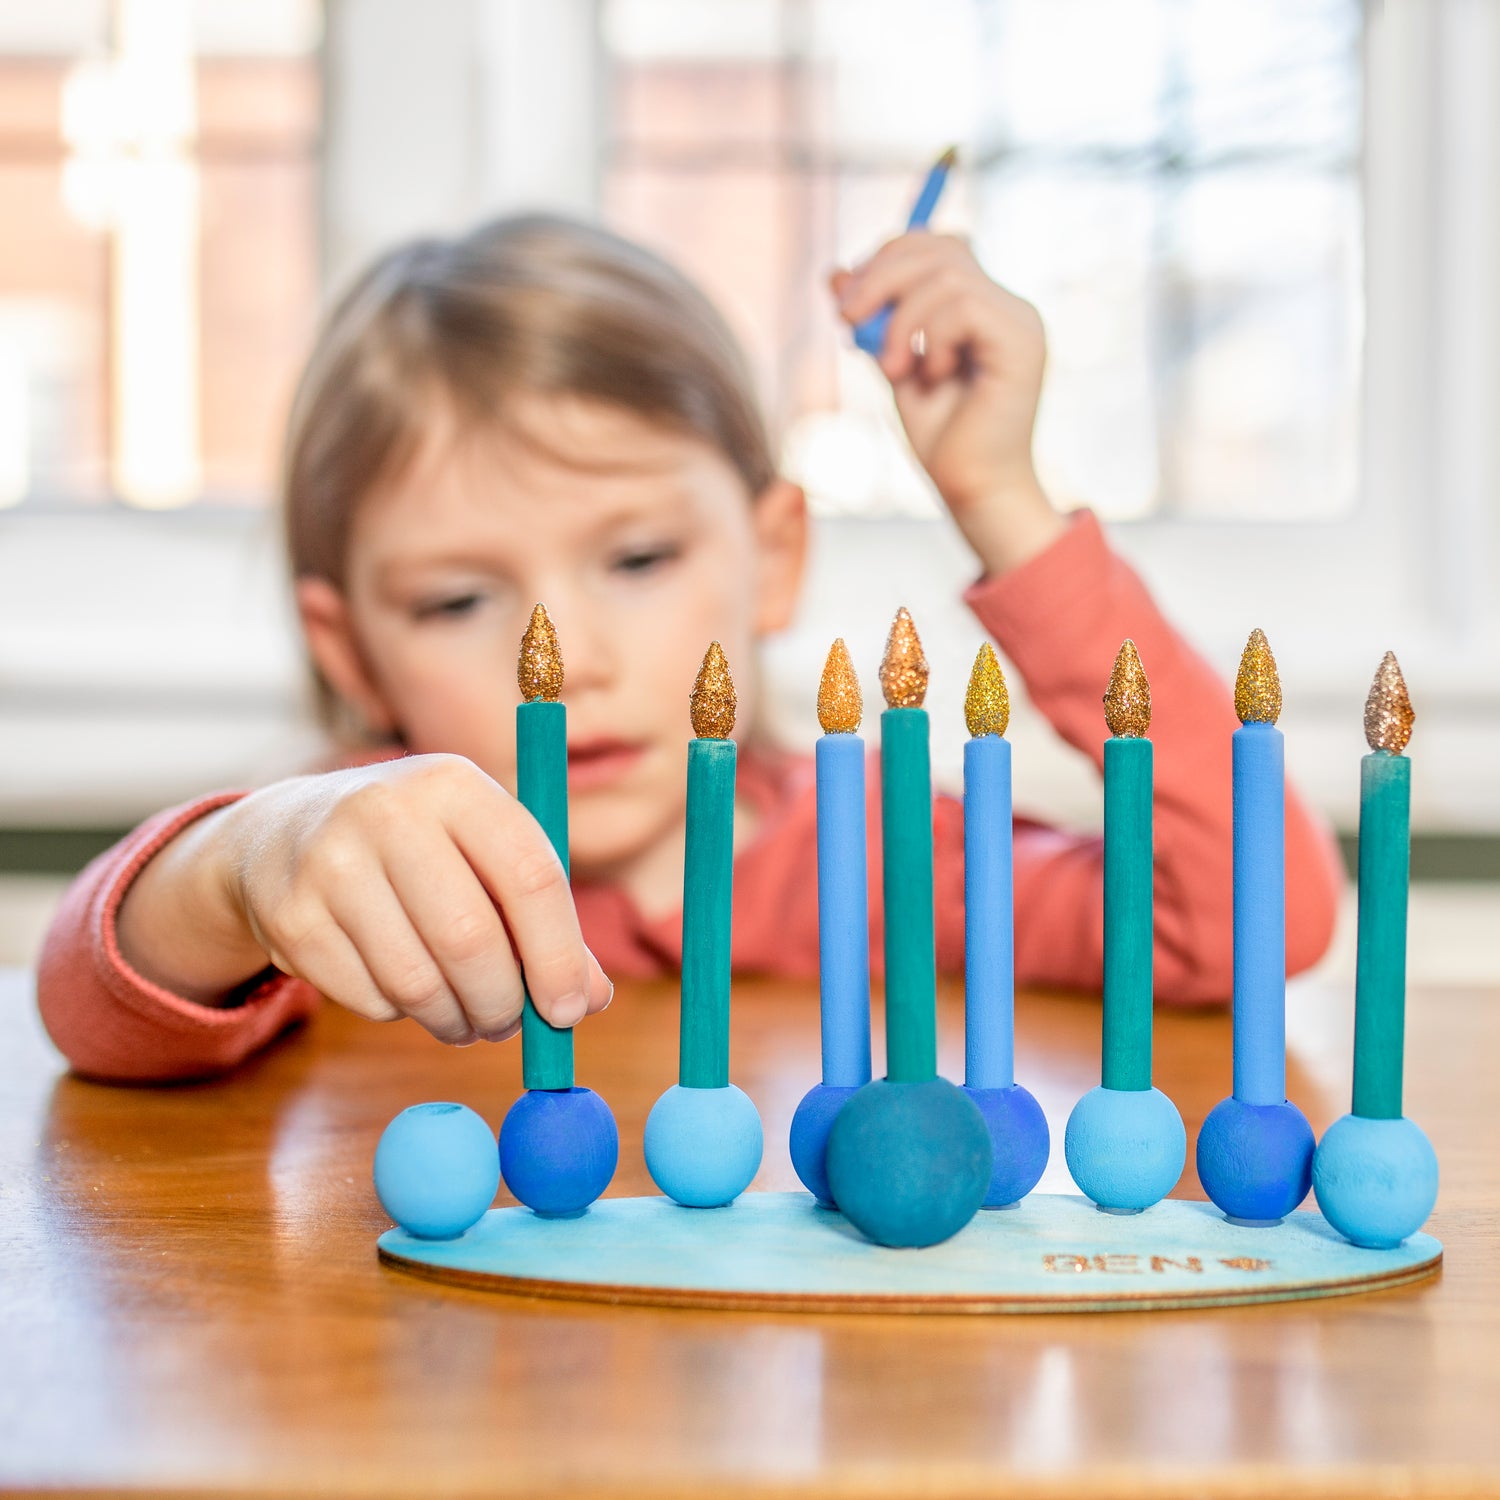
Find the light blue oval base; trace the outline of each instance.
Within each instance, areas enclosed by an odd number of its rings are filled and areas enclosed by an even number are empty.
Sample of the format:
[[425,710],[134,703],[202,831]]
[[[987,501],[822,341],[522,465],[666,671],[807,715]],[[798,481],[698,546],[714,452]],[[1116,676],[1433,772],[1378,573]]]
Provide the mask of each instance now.
[[1271,1229],[1235,1226],[1209,1203],[1167,1200],[1129,1218],[1104,1214],[1082,1196],[1033,1194],[1012,1210],[980,1213],[950,1241],[925,1249],[892,1250],[869,1243],[835,1211],[818,1207],[809,1193],[747,1193],[725,1208],[687,1209],[663,1197],[602,1199],[573,1221],[542,1218],[525,1208],[492,1209],[459,1239],[434,1243],[391,1228],[377,1242],[384,1263],[427,1278],[514,1294],[616,1303],[791,1311],[906,1312],[1037,1312],[1143,1310],[1232,1305],[1342,1295],[1398,1285],[1433,1274],[1441,1262],[1442,1244],[1420,1232],[1391,1250],[1361,1249],[1347,1242],[1315,1211],[1298,1211]]

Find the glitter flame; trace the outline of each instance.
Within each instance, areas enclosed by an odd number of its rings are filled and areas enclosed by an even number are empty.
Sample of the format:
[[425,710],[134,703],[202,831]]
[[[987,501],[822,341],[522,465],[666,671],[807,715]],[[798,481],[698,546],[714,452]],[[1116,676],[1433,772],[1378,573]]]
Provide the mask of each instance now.
[[1241,658],[1235,688],[1235,709],[1242,724],[1257,722],[1276,724],[1282,708],[1282,689],[1275,660],[1263,631],[1257,627],[1251,633]]
[[704,658],[690,697],[690,711],[694,734],[699,738],[725,740],[731,737],[735,722],[737,699],[726,656],[718,642],[713,641]]
[[1115,660],[1108,688],[1103,699],[1107,724],[1113,736],[1145,738],[1151,724],[1151,705],[1149,684],[1133,640],[1127,638],[1123,643]]
[[993,647],[987,640],[979,649],[970,677],[965,699],[965,718],[970,735],[975,738],[989,735],[1004,736],[1010,718],[1010,702],[1007,683]]
[[564,668],[556,631],[543,604],[536,603],[521,643],[518,662],[518,682],[523,701],[557,701],[563,688]]
[[928,664],[909,611],[903,607],[898,610],[889,634],[880,670],[882,690],[887,706],[891,708],[922,707],[927,689],[929,673]]
[[1372,750],[1383,750],[1399,755],[1404,751],[1410,739],[1415,715],[1404,678],[1394,653],[1387,650],[1376,672],[1364,708],[1364,726],[1367,742]]
[[859,729],[863,712],[862,693],[845,641],[841,637],[836,639],[829,651],[820,683],[817,702],[819,722],[824,733],[855,733]]

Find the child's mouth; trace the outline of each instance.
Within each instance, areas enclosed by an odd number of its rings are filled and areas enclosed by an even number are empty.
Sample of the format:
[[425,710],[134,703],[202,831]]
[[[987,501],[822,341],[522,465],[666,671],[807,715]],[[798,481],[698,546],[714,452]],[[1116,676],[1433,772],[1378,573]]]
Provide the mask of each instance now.
[[643,745],[614,739],[598,739],[584,742],[570,743],[568,747],[568,777],[570,789],[590,789],[606,785],[625,775],[635,764],[644,752]]

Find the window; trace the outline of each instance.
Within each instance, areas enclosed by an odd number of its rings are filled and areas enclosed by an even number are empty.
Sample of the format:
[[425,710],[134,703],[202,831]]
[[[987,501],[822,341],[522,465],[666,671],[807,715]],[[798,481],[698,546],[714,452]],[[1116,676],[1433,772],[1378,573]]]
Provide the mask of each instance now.
[[1224,0],[948,0],[922,5],[854,0],[770,0],[705,7],[690,0],[610,0],[602,14],[608,66],[604,198],[611,220],[683,261],[736,312],[787,445],[787,459],[825,513],[922,513],[925,489],[895,437],[882,380],[832,327],[823,283],[828,267],[869,251],[897,230],[925,165],[949,142],[959,144],[962,168],[946,217],[969,227],[987,270],[1040,305],[1050,326],[1050,373],[1036,446],[1044,482],[1061,504],[1090,504],[1110,518],[1157,516],[1315,520],[1348,513],[1356,502],[1363,286],[1360,169],[1363,13],[1359,0],[1285,0],[1253,7]]
[[146,507],[265,496],[274,467],[279,423],[315,310],[318,292],[316,153],[320,104],[316,54],[321,14],[313,0],[116,0],[40,7],[30,0],[0,3],[0,216],[7,227],[0,253],[0,504],[123,501]]

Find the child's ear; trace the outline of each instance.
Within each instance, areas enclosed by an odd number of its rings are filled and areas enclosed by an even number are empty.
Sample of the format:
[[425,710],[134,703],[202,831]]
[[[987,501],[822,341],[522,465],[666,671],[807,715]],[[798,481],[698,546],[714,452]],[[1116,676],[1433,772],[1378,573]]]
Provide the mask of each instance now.
[[776,479],[754,499],[752,513],[757,545],[759,577],[755,630],[758,635],[768,635],[784,629],[791,623],[800,594],[808,547],[808,521],[806,499],[801,487],[785,479]]
[[383,735],[395,732],[396,723],[383,694],[367,669],[353,630],[346,599],[330,580],[306,575],[295,580],[294,597],[308,646],[316,667],[335,694],[358,713],[366,726],[374,733]]

